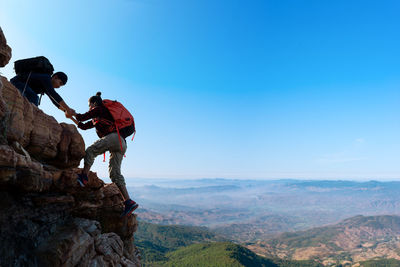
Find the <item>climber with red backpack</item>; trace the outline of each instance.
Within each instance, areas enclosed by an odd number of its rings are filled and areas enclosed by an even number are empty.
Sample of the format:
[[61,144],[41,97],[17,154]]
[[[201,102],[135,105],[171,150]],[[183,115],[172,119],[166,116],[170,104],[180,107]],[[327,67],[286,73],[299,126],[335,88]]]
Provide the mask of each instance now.
[[[129,216],[139,206],[136,202],[130,199],[126,186],[124,178],[121,173],[121,163],[127,148],[125,138],[135,133],[135,126],[133,117],[123,105],[117,101],[106,100],[102,100],[100,91],[96,95],[89,98],[89,111],[83,114],[74,114],[78,122],[78,127],[83,130],[89,129],[95,127],[98,135],[101,138],[86,149],[86,154],[84,158],[84,167],[82,171],[78,176],[77,181],[83,187],[88,183],[88,174],[90,169],[93,164],[95,157],[108,151],[110,152],[109,171],[110,178],[119,188],[124,199],[125,210],[120,217]],[[91,119],[91,121],[84,123],[83,122]]]

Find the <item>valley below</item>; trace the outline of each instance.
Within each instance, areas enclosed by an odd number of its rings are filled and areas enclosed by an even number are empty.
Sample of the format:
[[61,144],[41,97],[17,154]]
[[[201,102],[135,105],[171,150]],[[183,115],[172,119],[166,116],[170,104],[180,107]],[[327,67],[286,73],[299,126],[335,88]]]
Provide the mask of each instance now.
[[400,219],[399,215],[400,201],[400,182],[385,182],[369,181],[365,182],[339,181],[267,180],[268,181],[250,180],[209,179],[197,180],[175,181],[161,179],[157,181],[141,180],[135,186],[128,188],[141,206],[137,212],[140,221],[161,225],[182,225],[190,227],[204,227],[222,240],[227,240],[243,246],[263,257],[290,260],[310,260],[327,266],[352,265],[371,260],[393,259],[400,260]]

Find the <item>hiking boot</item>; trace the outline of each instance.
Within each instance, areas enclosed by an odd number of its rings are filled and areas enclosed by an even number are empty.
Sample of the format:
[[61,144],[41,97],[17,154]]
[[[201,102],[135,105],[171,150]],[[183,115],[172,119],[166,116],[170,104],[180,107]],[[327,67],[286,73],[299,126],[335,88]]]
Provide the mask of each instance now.
[[86,174],[80,173],[82,174],[78,174],[78,176],[77,180],[81,187],[85,187],[85,186],[88,182],[88,176]]
[[130,199],[129,199],[124,202],[125,207],[124,211],[121,215],[121,217],[125,217],[131,215],[135,209],[137,209],[139,205],[134,201]]

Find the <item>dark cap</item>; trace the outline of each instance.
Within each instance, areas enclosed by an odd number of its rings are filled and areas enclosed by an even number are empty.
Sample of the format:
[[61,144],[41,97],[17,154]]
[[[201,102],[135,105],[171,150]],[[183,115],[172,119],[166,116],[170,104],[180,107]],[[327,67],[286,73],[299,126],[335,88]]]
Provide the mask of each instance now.
[[66,84],[68,79],[67,75],[63,72],[57,72],[53,74],[53,76],[56,75],[63,83],[64,86]]

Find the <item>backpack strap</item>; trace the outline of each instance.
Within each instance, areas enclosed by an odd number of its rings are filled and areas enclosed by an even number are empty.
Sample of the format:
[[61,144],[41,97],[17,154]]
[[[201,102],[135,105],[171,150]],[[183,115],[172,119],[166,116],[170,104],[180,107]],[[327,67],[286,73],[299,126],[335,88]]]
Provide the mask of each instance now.
[[27,79],[23,90],[22,95],[24,96],[25,91],[28,83],[31,75],[32,73],[32,71],[30,71]]
[[42,97],[44,94],[45,93],[41,93],[38,104],[38,107],[40,105]]
[[[121,138],[119,131],[119,130],[116,124],[115,125],[117,132],[119,140],[121,151],[122,152],[123,150]],[[103,162],[105,162],[106,156],[104,152],[103,157]],[[126,156],[124,153],[124,157],[126,157]],[[133,141],[133,138],[132,139]]]
[[[115,124],[115,125],[117,132],[119,140],[121,151],[122,153],[123,150],[121,138],[119,130],[116,123]],[[125,155],[124,153],[124,157],[127,157]]]

